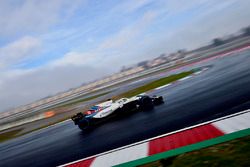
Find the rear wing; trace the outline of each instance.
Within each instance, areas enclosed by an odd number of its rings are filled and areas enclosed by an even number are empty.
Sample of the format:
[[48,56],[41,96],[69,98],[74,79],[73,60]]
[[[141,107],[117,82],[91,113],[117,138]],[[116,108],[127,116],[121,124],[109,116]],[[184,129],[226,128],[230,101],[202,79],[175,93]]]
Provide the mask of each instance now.
[[79,121],[83,119],[86,115],[80,112],[78,113],[71,117],[71,118],[75,124],[76,125],[77,125]]

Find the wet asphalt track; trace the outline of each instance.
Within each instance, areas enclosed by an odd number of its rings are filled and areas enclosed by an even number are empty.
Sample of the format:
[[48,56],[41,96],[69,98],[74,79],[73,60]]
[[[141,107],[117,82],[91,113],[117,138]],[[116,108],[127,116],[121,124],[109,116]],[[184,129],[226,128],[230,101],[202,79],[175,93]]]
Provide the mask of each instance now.
[[[26,135],[10,141],[0,144],[0,166],[54,166],[59,165],[112,149],[162,134],[206,121],[250,108],[250,51],[245,51],[233,56],[229,56],[219,59],[213,60],[202,64],[194,65],[197,67],[205,65],[213,65],[210,69],[198,75],[186,80],[156,91],[153,93],[159,95],[163,95],[166,100],[165,105],[157,106],[154,110],[146,112],[139,112],[129,116],[129,117],[109,122],[97,128],[90,133],[83,133],[70,121],[65,122],[31,134]],[[194,67],[185,67],[183,70],[194,68]]]

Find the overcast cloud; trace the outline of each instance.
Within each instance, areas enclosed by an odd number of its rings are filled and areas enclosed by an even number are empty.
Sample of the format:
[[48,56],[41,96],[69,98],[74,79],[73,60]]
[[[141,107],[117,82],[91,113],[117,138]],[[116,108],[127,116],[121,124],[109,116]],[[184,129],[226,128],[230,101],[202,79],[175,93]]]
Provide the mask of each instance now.
[[170,53],[179,49],[192,49],[207,44],[215,37],[221,37],[236,32],[249,25],[250,11],[250,3],[245,0],[229,0],[225,1],[209,0],[197,0],[185,1],[147,0],[101,1],[78,0],[74,1],[62,0],[22,0],[18,1],[10,0],[0,2],[0,112],[5,110],[34,101],[47,96],[76,87],[82,84],[116,72],[124,65],[129,65],[137,62],[155,57],[162,53]]

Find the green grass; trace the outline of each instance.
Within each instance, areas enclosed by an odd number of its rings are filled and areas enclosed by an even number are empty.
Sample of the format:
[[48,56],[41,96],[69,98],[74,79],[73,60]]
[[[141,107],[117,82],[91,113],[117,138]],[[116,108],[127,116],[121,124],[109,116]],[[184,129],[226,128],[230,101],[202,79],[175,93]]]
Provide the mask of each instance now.
[[[3,142],[10,139],[17,137],[22,136],[29,133],[42,129],[47,127],[58,123],[64,121],[68,119],[70,119],[70,117],[68,116],[66,117],[51,123],[44,125],[40,127],[27,132],[22,134],[17,134],[22,130],[23,130],[22,128],[15,130],[14,130],[7,132],[0,132],[0,142]],[[71,106],[79,103],[91,100],[105,95],[111,92],[109,91],[110,92],[106,92],[102,93],[92,96],[82,99],[77,100],[69,103],[54,107],[54,108],[65,107]]]
[[[175,81],[179,79],[183,78],[193,73],[194,72],[193,70],[191,71],[185,72],[173,75],[166,77],[160,79],[147,84],[142,86],[126,92],[119,95],[115,97],[113,97],[114,99],[124,97],[131,97],[139,94],[153,89],[164,85]],[[111,92],[109,91],[110,92],[99,93],[101,94],[96,94],[96,95],[81,99],[72,101],[65,104],[59,105],[54,107],[53,109],[55,108],[72,106],[73,105],[84,102],[89,101],[96,98],[103,96]],[[1,134],[0,135],[0,142],[16,137],[17,137],[17,133],[23,129],[19,129],[21,130],[16,130]],[[67,117],[65,118],[47,125],[45,125],[33,130],[26,133],[25,134],[48,127],[49,126],[60,122],[70,118],[71,117]],[[23,135],[25,135],[24,134],[20,134]]]
[[123,97],[132,97],[139,94],[156,88],[170,83],[185,77],[190,75],[195,72],[193,71],[186,71],[188,72],[184,72],[177,74],[176,74],[162,78],[158,80],[154,81],[142,86],[131,90],[121,94],[113,98],[117,99]]
[[159,160],[154,162],[143,165],[140,167],[183,167],[181,166],[190,167],[201,167],[199,166],[206,167],[218,167],[222,166],[233,167],[241,167],[250,166],[250,136],[245,137],[233,140],[220,144],[201,149],[200,150],[182,154],[177,156],[171,157],[164,159]]
[[16,137],[17,133],[18,133],[23,130],[22,129],[21,127],[20,129],[18,129],[6,132],[1,132],[0,135],[0,143],[5,141]]

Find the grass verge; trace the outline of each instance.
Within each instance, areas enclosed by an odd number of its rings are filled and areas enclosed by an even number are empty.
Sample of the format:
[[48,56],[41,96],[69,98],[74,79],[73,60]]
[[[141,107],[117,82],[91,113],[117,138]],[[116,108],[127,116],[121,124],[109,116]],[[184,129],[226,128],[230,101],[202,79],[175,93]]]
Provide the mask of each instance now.
[[201,149],[201,150],[186,153],[176,156],[163,159],[150,163],[140,166],[143,167],[179,167],[184,166],[189,167],[201,167],[199,166],[206,167],[218,167],[222,166],[233,167],[242,167],[249,166],[250,164],[250,136],[246,136],[238,139],[231,140],[231,141],[216,145]]
[[[139,94],[153,89],[167,84],[173,82],[177,80],[185,77],[195,72],[195,70],[191,70],[191,71],[184,72],[165,77],[149,83],[137,88],[130,90],[112,98],[117,99],[123,97],[131,97]],[[63,121],[70,118],[71,117],[66,117],[63,119],[61,119],[52,123],[44,125],[40,127],[25,133],[24,134],[16,135],[16,134],[23,129],[21,129],[18,131],[14,130],[9,133],[3,134],[3,138],[1,133],[0,135],[1,139],[4,138],[4,140],[0,140],[0,142],[16,137],[42,129],[55,124]],[[55,108],[72,106],[73,105],[83,102],[92,100],[93,99],[103,96],[111,92],[105,92],[99,94],[82,99],[77,100],[69,102],[65,104],[59,105],[61,106],[56,106]]]
[[22,129],[21,127],[20,129],[18,129],[10,131],[0,133],[0,143],[13,138],[16,137],[17,133],[18,133],[23,130]]
[[113,98],[117,99],[123,97],[132,97],[139,94],[156,88],[170,83],[178,80],[185,77],[190,75],[194,73],[194,71],[193,70],[185,72],[184,72],[177,74],[176,74],[159,79],[142,86],[131,90],[121,94]]

